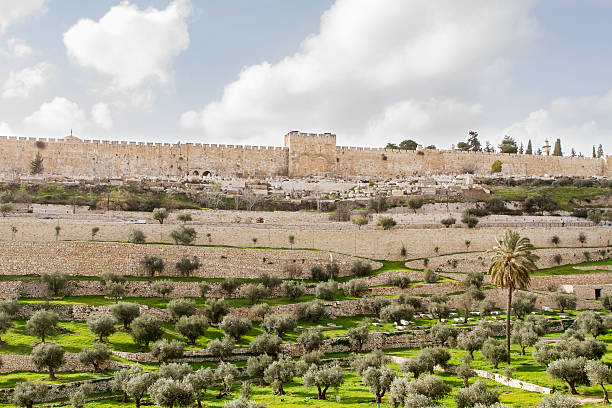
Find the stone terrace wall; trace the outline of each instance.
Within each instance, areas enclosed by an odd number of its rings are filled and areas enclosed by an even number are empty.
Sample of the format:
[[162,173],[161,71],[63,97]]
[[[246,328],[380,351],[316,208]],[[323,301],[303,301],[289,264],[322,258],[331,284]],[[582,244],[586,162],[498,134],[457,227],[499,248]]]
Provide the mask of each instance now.
[[[76,393],[83,384],[90,384],[92,387],[93,393],[103,393],[111,390],[111,383],[112,377],[106,377],[108,378],[103,378],[87,380],[58,384],[50,384],[48,387],[48,392],[43,401],[52,401],[58,399],[69,398],[72,394]],[[14,388],[2,388],[0,391],[0,403],[10,403],[12,394],[14,392]]]
[[[600,248],[578,247],[576,248],[561,248],[539,249],[534,251],[540,258],[536,263],[539,269],[553,267],[558,265],[554,258],[557,254],[563,256],[560,265],[581,263],[587,261],[583,252],[589,252],[590,260],[597,260],[610,258],[612,256],[608,248]],[[491,255],[485,252],[472,252],[468,253],[456,254],[429,258],[428,268],[438,270],[450,272],[461,271],[479,271],[484,272],[487,270]],[[406,262],[406,266],[410,268],[417,268],[422,269],[424,265],[422,260]],[[457,260],[457,266],[453,267],[450,262]],[[604,250],[604,255],[601,255],[600,250]]]
[[[257,246],[290,248],[288,238],[291,234],[295,237],[294,248],[310,248],[338,252],[379,259],[401,260],[400,251],[403,245],[407,251],[405,259],[435,256],[434,248],[439,247],[439,254],[466,251],[465,240],[471,240],[470,251],[483,251],[495,246],[495,238],[504,232],[506,228],[395,229],[391,231],[377,230],[346,231],[340,230],[307,230],[303,227],[280,229],[265,229],[254,227],[224,227],[204,225],[192,225],[198,234],[195,244],[202,245],[208,244],[247,247],[253,246],[252,238],[258,238]],[[89,240],[93,225],[101,228],[95,239],[103,241],[126,241],[130,228],[136,227],[144,232],[148,241],[172,243],[169,234],[177,225],[162,225],[148,224],[138,225],[116,222],[96,222],[77,220],[60,220],[60,240]],[[551,247],[550,238],[558,234],[563,246],[578,246],[578,235],[583,232],[587,237],[587,246],[604,246],[610,244],[611,232],[610,227],[556,228],[533,227],[535,228],[512,228],[529,237],[534,245],[542,247]],[[11,241],[11,226],[15,226],[18,231],[15,237],[15,241],[54,242],[57,220],[44,220],[24,218],[0,217],[0,241]]]
[[[72,275],[99,275],[107,269],[123,275],[142,276],[144,272],[140,262],[145,255],[156,255],[163,259],[167,265],[163,275],[177,274],[174,265],[183,256],[197,256],[203,266],[193,274],[200,277],[224,277],[257,278],[263,273],[286,277],[285,267],[291,264],[298,264],[302,269],[302,273],[309,273],[310,268],[315,265],[324,265],[332,259],[340,266],[340,275],[348,275],[354,258],[345,255],[331,254],[320,251],[296,250],[271,250],[165,245],[144,245],[120,243],[86,242],[26,242],[10,241],[3,244],[3,248],[0,252],[0,274],[11,275],[39,274],[56,270],[62,271]],[[382,266],[378,263],[372,263],[374,268]]]

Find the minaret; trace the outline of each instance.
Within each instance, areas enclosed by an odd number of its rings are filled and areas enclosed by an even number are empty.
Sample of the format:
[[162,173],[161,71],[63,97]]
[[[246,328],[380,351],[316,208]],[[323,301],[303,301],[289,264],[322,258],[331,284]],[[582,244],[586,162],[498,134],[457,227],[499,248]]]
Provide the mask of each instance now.
[[546,138],[544,146],[542,148],[546,155],[547,156],[551,155],[550,154],[550,151],[551,147],[548,140]]

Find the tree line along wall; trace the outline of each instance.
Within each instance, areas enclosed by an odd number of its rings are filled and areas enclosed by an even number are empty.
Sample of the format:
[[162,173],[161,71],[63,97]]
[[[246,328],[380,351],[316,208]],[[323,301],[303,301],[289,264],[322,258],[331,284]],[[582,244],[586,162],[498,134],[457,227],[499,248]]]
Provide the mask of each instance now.
[[378,148],[344,147],[336,146],[336,136],[332,134],[312,134],[291,132],[285,135],[285,147],[271,147],[181,143],[177,144],[81,140],[72,136],[61,139],[43,139],[0,137],[0,174],[9,177],[29,174],[31,161],[39,152],[43,159],[44,175],[62,176],[72,178],[110,178],[135,177],[174,178],[188,176],[212,176],[255,178],[287,176],[291,177],[324,176],[342,178],[370,177],[375,178],[466,173],[490,174],[493,161],[502,161],[502,175],[514,175],[612,176],[612,164],[609,156],[599,159],[580,157],[564,157],[433,150],[406,151]]

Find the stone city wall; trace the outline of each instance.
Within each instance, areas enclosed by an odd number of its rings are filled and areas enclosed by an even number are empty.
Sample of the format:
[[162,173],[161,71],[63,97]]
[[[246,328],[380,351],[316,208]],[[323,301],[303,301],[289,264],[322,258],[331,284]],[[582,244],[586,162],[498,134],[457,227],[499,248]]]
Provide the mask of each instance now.
[[[253,247],[253,238],[257,238],[256,246],[276,248],[309,248],[361,256],[377,259],[397,260],[427,257],[443,254],[466,251],[465,240],[471,241],[469,251],[484,251],[494,246],[496,237],[500,236],[507,228],[452,228],[430,229],[420,228],[385,230],[309,230],[305,227],[279,228],[264,229],[253,226],[229,227],[190,224],[197,231],[196,245],[224,245],[242,247]],[[118,222],[71,220],[46,220],[16,217],[0,217],[0,241],[11,241],[13,237],[11,231],[12,226],[17,228],[14,241],[56,242],[55,226],[59,224],[61,228],[59,239],[73,241],[80,240],[85,241],[91,239],[91,228],[95,226],[100,228],[96,240],[126,242],[130,228],[137,228],[145,233],[147,241],[169,243],[173,242],[168,234],[178,226],[170,224],[133,224]],[[601,246],[610,245],[611,234],[610,227],[584,227],[548,228],[544,227],[514,228],[523,236],[529,237],[534,245],[540,247],[551,247],[550,239],[554,235],[559,236],[562,246],[579,246],[578,237],[580,233],[586,234],[588,246]],[[401,256],[402,245],[406,250],[406,257]],[[289,242],[289,235],[294,237],[293,246]]]
[[0,159],[0,174],[6,177],[15,177],[29,174],[31,160],[39,153],[43,159],[44,175],[74,178],[180,178],[186,176],[256,177],[262,178],[284,176],[294,177],[321,176],[344,178],[372,177],[377,178],[442,174],[461,174],[469,171],[478,174],[491,174],[491,164],[496,160],[502,161],[502,175],[612,176],[612,167],[609,158],[593,159],[586,157],[566,157],[430,150],[408,151],[377,148],[341,147],[336,145],[336,136],[332,134],[311,134],[291,132],[285,135],[285,147],[271,147],[195,144],[191,143],[181,144],[81,140],[70,135],[62,139],[41,139],[0,137],[0,150],[4,153]]

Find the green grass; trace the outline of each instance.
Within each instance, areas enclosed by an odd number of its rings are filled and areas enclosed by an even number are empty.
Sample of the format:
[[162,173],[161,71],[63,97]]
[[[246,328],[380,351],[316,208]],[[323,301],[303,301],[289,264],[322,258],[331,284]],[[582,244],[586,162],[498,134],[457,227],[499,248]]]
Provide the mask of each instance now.
[[[597,266],[608,265],[612,265],[612,258],[602,260],[586,262],[574,264],[562,265],[550,268],[540,269],[532,274],[535,275],[554,275],[577,274],[587,274],[591,273],[612,272],[612,271],[603,269],[598,269]],[[575,266],[593,266],[593,268],[588,270],[574,269]]]
[[495,186],[490,188],[494,197],[498,197],[506,201],[523,201],[529,196],[537,193],[544,194],[549,194],[554,200],[558,202],[560,209],[568,211],[572,210],[576,205],[571,201],[576,200],[581,200],[583,201],[596,199],[598,196],[609,195],[611,190],[609,188],[595,187],[559,186],[526,186],[504,187]]

